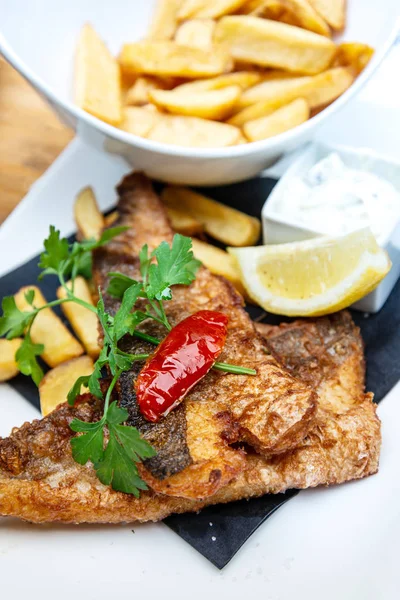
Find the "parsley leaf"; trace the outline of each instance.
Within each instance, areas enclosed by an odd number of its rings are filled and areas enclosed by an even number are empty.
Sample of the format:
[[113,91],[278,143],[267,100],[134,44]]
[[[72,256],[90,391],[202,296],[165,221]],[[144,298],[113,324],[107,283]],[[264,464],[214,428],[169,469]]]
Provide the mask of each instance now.
[[71,279],[73,280],[79,275],[86,279],[90,279],[92,275],[92,253],[89,251],[85,251],[76,256],[73,262],[71,270]]
[[110,428],[109,435],[109,441],[101,461],[95,463],[96,474],[99,480],[105,485],[111,485],[114,490],[134,495],[135,497],[139,497],[139,490],[147,490],[147,486],[140,477],[136,465],[131,460],[124,448],[118,441],[113,429],[114,428]]
[[102,375],[101,371],[104,365],[107,364],[108,356],[107,358],[108,345],[105,345],[102,350],[99,357],[94,366],[94,371],[90,376],[88,380],[88,386],[89,390],[92,394],[98,398],[102,398],[103,394],[101,389],[100,382]]
[[131,460],[138,463],[141,459],[150,458],[156,455],[156,452],[152,446],[150,446],[148,442],[141,437],[139,431],[133,427],[118,424],[114,426],[114,430],[120,442],[124,447]]
[[24,312],[19,310],[16,304],[14,296],[3,297],[2,306],[3,315],[0,318],[0,336],[6,335],[7,339],[12,339],[16,337],[22,336],[33,320],[35,315],[35,312]]
[[105,230],[98,241],[94,240],[86,240],[70,244],[67,238],[60,238],[60,230],[56,230],[54,226],[50,226],[50,232],[48,237],[44,242],[45,252],[41,253],[40,261],[38,266],[43,270],[38,279],[50,274],[61,275],[65,278],[72,276],[73,280],[79,273],[87,278],[91,276],[91,264],[92,260],[91,255],[92,251],[105,245],[112,239],[128,229],[127,227],[116,227]]
[[119,341],[124,335],[128,333],[132,335],[134,331],[141,322],[147,318],[147,315],[140,311],[131,312],[137,301],[142,290],[142,282],[136,282],[125,290],[120,307],[114,317],[114,330],[115,340]]
[[81,391],[81,387],[83,386],[87,387],[90,377],[90,375],[83,375],[78,378],[75,382],[73,386],[70,390],[67,395],[67,399],[69,404],[72,405],[74,404],[76,397],[80,395]]
[[124,422],[128,419],[129,415],[128,411],[124,408],[119,407],[115,401],[109,407],[107,414],[107,424],[112,425],[120,424]]
[[156,258],[158,264],[150,264],[148,270],[148,275],[149,283],[146,287],[147,297],[150,299],[154,299],[162,300],[171,298],[170,286],[179,284],[182,285],[188,285],[193,282],[201,262],[194,258],[191,239],[179,234],[175,234],[171,248],[167,242],[162,242],[152,253],[152,257]]
[[95,463],[101,460],[103,455],[104,434],[103,429],[104,425],[103,421],[92,423],[85,422],[75,418],[70,424],[70,428],[76,432],[84,432],[83,435],[72,438],[71,441],[72,454],[75,461],[82,465],[86,464],[90,460]]
[[[149,299],[168,300],[172,299],[171,285],[189,285],[195,278],[196,273],[201,263],[193,256],[191,239],[176,233],[171,248],[167,242],[162,242],[152,253],[149,258],[147,245],[143,246],[139,254],[140,262],[140,270],[143,280],[144,296]],[[130,285],[137,282],[126,275],[114,272],[110,272],[111,279],[107,292],[114,297],[121,298]],[[155,256],[157,263],[150,263]]]
[[57,274],[61,267],[69,257],[70,253],[68,239],[60,237],[60,231],[56,229],[52,224],[50,227],[50,232],[48,238],[44,242],[45,252],[41,253],[39,267],[44,270],[39,277],[40,279],[47,274]]
[[[122,425],[128,418],[128,410],[119,408],[114,401],[109,407],[106,414],[101,421],[90,423],[75,419],[70,423],[71,430],[84,434],[71,439],[72,454],[75,461],[84,466],[90,459],[94,464],[97,476],[103,484],[112,486],[115,490],[139,496],[139,490],[144,490],[148,488],[140,477],[135,463],[155,455],[155,451],[146,441],[141,438],[139,433],[135,428]],[[104,428],[107,424],[109,435],[107,445],[104,450]]]
[[96,242],[95,243],[95,248],[103,246],[113,239],[113,238],[122,233],[128,230],[130,228],[127,226],[119,226],[115,227],[112,227],[107,229],[102,232],[100,239]]
[[134,284],[139,283],[130,277],[118,272],[111,272],[107,274],[110,276],[110,281],[106,293],[116,298],[122,299],[123,296],[126,290]]
[[[119,408],[114,401],[109,407],[106,418],[109,432],[109,440],[103,455],[102,459],[95,463],[96,474],[102,483],[106,485],[112,485],[113,489],[119,491],[132,494],[136,497],[139,497],[139,490],[146,490],[147,486],[140,477],[135,463],[142,459],[154,456],[155,452],[151,446],[144,440],[140,438],[139,432],[134,428],[120,425],[128,418],[128,412],[124,409]],[[133,435],[125,431],[127,430],[133,431]]]
[[[140,265],[140,270],[143,280],[138,282],[126,275],[114,272],[109,272],[110,280],[107,292],[111,295],[120,299],[125,297],[129,290],[131,306],[129,312],[140,297],[148,298],[149,303],[146,307],[146,313],[136,311],[130,316],[125,318],[126,333],[133,333],[137,327],[146,317],[152,318],[161,323],[169,330],[171,329],[162,302],[172,298],[171,286],[178,284],[188,285],[195,279],[195,275],[201,263],[193,256],[191,239],[178,234],[175,234],[171,247],[167,242],[163,242],[149,255],[148,246],[144,245],[139,253]],[[118,339],[120,339],[120,328],[118,328]],[[150,262],[155,258],[157,262]]]
[[35,294],[35,290],[33,289],[29,289],[24,295],[26,301],[29,305],[33,307],[33,303]]
[[147,282],[148,271],[151,259],[151,257],[149,257],[148,250],[148,246],[146,243],[141,249],[139,253],[140,269],[144,284],[148,283]]
[[43,371],[37,361],[36,357],[41,355],[44,350],[44,344],[34,344],[32,341],[29,333],[27,333],[16,353],[15,357],[19,371],[25,375],[30,375],[37,386],[43,378]]
[[94,370],[92,374],[88,376],[82,376],[77,380],[69,391],[67,396],[68,404],[73,406],[76,399],[80,394],[82,385],[87,386],[92,394],[98,398],[102,398],[103,396],[102,390],[100,385],[100,381],[102,376],[102,368],[107,364],[108,358],[108,345],[105,344],[102,348],[99,356],[94,365]]

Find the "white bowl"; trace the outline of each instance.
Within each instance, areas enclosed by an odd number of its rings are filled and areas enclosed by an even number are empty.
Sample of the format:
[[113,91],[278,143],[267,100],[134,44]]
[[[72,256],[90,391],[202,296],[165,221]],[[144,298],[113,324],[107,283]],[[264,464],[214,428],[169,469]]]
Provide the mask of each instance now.
[[73,56],[77,37],[83,24],[89,21],[106,41],[112,51],[117,54],[123,42],[134,41],[144,36],[155,2],[154,0],[114,0],[106,2],[95,0],[70,0],[66,2],[51,0],[0,0],[0,52],[47,100],[61,119],[91,144],[110,153],[121,155],[135,167],[158,179],[187,184],[223,184],[242,180],[253,176],[272,164],[283,154],[310,140],[320,125],[355,95],[369,78],[380,63],[395,39],[398,27],[396,22],[399,15],[398,0],[348,0],[348,24],[342,39],[366,42],[376,48],[376,53],[367,67],[350,88],[336,101],[312,119],[292,130],[267,140],[234,147],[215,149],[188,148],[154,142],[129,134],[111,126],[86,113],[72,103]]
[[[400,163],[379,155],[371,150],[321,144],[311,144],[293,163],[277,183],[263,207],[262,212],[263,239],[265,244],[276,244],[300,241],[325,235],[313,227],[301,226],[293,219],[279,211],[276,208],[285,192],[288,184],[294,177],[301,177],[315,164],[333,152],[338,154],[346,166],[353,169],[369,171],[388,181],[400,192]],[[382,307],[400,276],[400,218],[391,223],[391,228],[377,239],[378,243],[387,251],[392,263],[392,268],[388,274],[375,290],[353,305],[355,309],[365,312],[378,312]]]

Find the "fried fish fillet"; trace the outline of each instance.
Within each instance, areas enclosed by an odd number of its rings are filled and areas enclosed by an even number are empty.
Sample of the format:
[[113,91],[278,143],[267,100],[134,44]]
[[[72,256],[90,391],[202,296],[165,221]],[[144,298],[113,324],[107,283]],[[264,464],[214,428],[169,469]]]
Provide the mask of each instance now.
[[202,501],[168,496],[149,490],[136,499],[132,496],[114,491],[99,482],[90,466],[82,467],[73,461],[69,443],[72,433],[68,425],[74,416],[84,420],[96,420],[101,414],[101,403],[88,395],[81,398],[76,407],[70,408],[65,404],[43,419],[28,423],[13,431],[10,437],[0,441],[0,514],[16,516],[34,522],[60,521],[70,523],[97,522],[108,523],[159,520],[171,514],[200,510],[204,506],[284,491],[288,489],[340,483],[374,474],[378,468],[381,438],[379,421],[371,394],[364,394],[364,375],[365,371],[362,340],[348,313],[342,313],[313,321],[301,321],[279,327],[257,326],[267,337],[268,346],[286,366],[303,378],[321,393],[321,403],[318,409],[317,423],[298,448],[281,455],[268,459],[251,452],[246,455],[245,468],[234,481],[223,487],[214,495]]
[[[157,450],[157,455],[141,466],[141,475],[154,491],[174,496],[196,499],[212,496],[245,469],[244,452],[229,447],[228,442],[245,441],[264,455],[272,455],[284,452],[297,446],[309,431],[316,415],[316,394],[311,388],[289,374],[266,349],[264,340],[257,333],[242,305],[242,299],[227,281],[210,273],[207,269],[201,267],[194,282],[189,286],[175,286],[172,300],[164,304],[170,324],[174,325],[189,315],[204,309],[222,311],[229,316],[228,336],[220,360],[257,369],[257,376],[234,375],[215,371],[210,372],[195,387],[178,408],[157,423],[150,423],[143,418],[137,406],[134,383],[141,366],[136,363],[129,372],[123,373],[118,384],[119,403],[129,411],[129,424],[134,425]],[[118,309],[119,301],[107,295],[109,272],[119,271],[136,279],[140,277],[138,254],[145,242],[151,251],[163,241],[172,242],[173,234],[165,210],[147,178],[140,174],[134,174],[125,178],[118,189],[120,196],[118,210],[120,217],[116,225],[129,226],[128,230],[95,253],[93,269],[95,284],[102,289],[106,307],[111,313]],[[135,353],[153,352],[154,347],[132,336],[125,336],[121,346],[124,351]],[[165,336],[165,327],[153,321],[145,321],[141,327],[142,331],[160,339]]]

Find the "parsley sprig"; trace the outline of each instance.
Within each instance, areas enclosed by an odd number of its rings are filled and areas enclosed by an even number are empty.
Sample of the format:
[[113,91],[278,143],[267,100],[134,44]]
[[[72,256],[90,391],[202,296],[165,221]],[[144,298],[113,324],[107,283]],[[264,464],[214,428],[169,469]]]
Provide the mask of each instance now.
[[[104,399],[103,417],[94,423],[73,419],[70,426],[73,431],[80,434],[71,440],[72,454],[75,461],[82,465],[91,461],[101,482],[123,492],[138,496],[140,490],[148,489],[138,474],[137,463],[156,454],[155,450],[140,435],[137,429],[123,424],[128,418],[128,412],[112,400],[114,388],[121,374],[130,369],[135,361],[145,361],[149,354],[129,354],[119,348],[119,342],[127,333],[157,345],[161,341],[138,330],[139,324],[148,319],[152,319],[163,325],[169,331],[171,327],[164,308],[164,302],[172,298],[172,285],[189,285],[195,278],[200,262],[194,258],[190,239],[178,234],[174,236],[171,246],[164,241],[150,254],[146,244],[139,253],[141,280],[136,280],[119,273],[110,273],[109,294],[122,300],[119,308],[113,316],[106,311],[101,291],[96,308],[74,295],[74,283],[77,276],[81,275],[88,279],[91,275],[92,251],[104,245],[128,228],[118,227],[107,229],[98,241],[90,240],[70,244],[66,238],[61,238],[58,230],[51,226],[49,236],[44,242],[45,251],[41,254],[39,266],[42,270],[39,280],[48,275],[55,275],[66,292],[66,297],[52,301],[41,307],[35,307],[34,289],[24,294],[31,311],[19,311],[13,296],[4,298],[2,304],[3,314],[0,318],[0,336],[5,336],[9,339],[25,335],[22,343],[15,356],[19,370],[32,378],[37,386],[44,374],[37,360],[44,350],[43,345],[33,343],[31,336],[32,325],[40,311],[68,302],[74,302],[97,314],[103,331],[103,345],[92,374],[78,378],[68,394],[68,402],[72,406],[85,385],[96,398],[104,398],[101,383],[103,369],[107,368],[111,380]],[[232,373],[255,374],[254,370],[223,363],[215,363],[214,368]]]
[[[39,266],[42,270],[39,279],[47,275],[56,275],[67,293],[65,298],[55,300],[39,307],[35,306],[34,290],[28,290],[24,296],[32,311],[19,311],[13,296],[4,297],[2,303],[3,314],[0,318],[0,337],[6,336],[7,340],[25,335],[24,339],[16,354],[17,367],[23,374],[31,376],[37,386],[44,374],[36,358],[44,352],[43,345],[33,343],[31,337],[31,328],[36,317],[42,310],[73,301],[96,313],[97,309],[74,295],[74,281],[79,274],[87,278],[91,277],[92,251],[106,244],[114,237],[125,231],[127,227],[118,227],[106,230],[98,241],[89,241],[69,243],[67,239],[60,237],[60,232],[56,230],[54,226],[50,226],[50,232],[48,237],[44,242],[45,251],[41,254]],[[73,285],[69,288],[65,282],[70,278]]]

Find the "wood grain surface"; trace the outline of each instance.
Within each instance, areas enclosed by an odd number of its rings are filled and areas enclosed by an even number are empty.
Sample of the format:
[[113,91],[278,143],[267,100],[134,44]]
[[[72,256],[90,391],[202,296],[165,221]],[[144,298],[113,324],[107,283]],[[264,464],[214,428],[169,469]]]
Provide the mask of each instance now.
[[0,224],[24,196],[37,178],[45,171],[73,137],[73,132],[62,125],[47,105],[33,89],[13,68],[0,58]]

